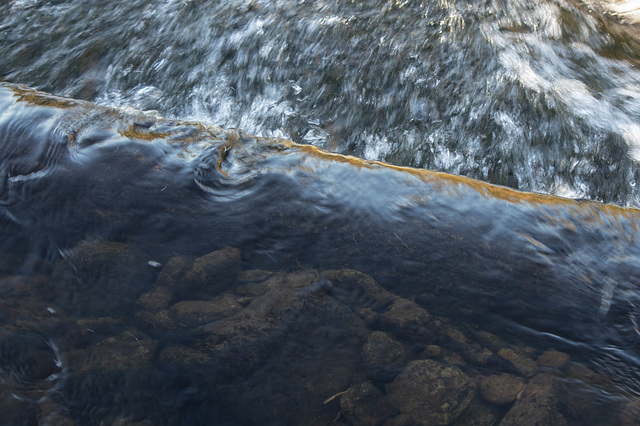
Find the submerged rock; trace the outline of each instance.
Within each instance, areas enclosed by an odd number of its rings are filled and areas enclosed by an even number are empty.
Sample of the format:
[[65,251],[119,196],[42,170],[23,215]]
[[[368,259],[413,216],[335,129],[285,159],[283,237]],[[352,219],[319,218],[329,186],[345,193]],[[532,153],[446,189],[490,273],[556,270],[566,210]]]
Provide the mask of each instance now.
[[417,360],[408,364],[400,375],[391,383],[386,386],[387,395],[392,405],[404,414],[410,416],[414,425],[445,425],[450,423],[462,414],[474,397],[476,386],[472,379],[456,367],[442,364],[432,360]]
[[382,330],[386,331],[400,339],[404,339],[425,344],[432,343],[438,333],[434,319],[430,313],[415,303],[405,299],[398,298],[378,317],[377,326]]
[[595,372],[583,364],[576,362],[569,362],[567,369],[567,377],[578,380],[582,382],[587,383],[601,385],[611,385],[611,381],[606,377],[602,375]]
[[519,374],[525,377],[531,377],[537,372],[538,366],[535,361],[520,354],[516,352],[512,349],[507,348],[503,348],[498,351],[498,355],[511,363],[517,370]]
[[[38,400],[37,411],[37,415],[38,425],[74,426],[74,422],[70,415],[67,408],[64,406],[64,402],[60,395],[52,395]],[[4,417],[3,419],[8,422],[5,424],[12,424]]]
[[526,382],[523,378],[507,374],[502,374],[498,375],[492,375],[479,378],[479,386],[480,394],[484,400],[490,403],[498,405],[504,405],[512,403],[518,396],[524,387]]
[[147,310],[155,312],[168,308],[170,303],[174,297],[174,293],[172,289],[162,286],[156,286],[140,296],[137,301],[137,305]]
[[76,321],[75,327],[72,327],[70,335],[73,336],[74,347],[83,347],[91,345],[103,340],[108,337],[112,337],[121,333],[126,329],[126,324],[119,318],[107,317],[95,318],[89,317],[87,318],[82,318]]
[[120,371],[147,367],[154,358],[158,343],[154,340],[150,339],[134,329],[127,329],[121,334],[107,338],[90,347],[85,350],[77,350],[66,355],[69,362],[69,366],[78,372],[88,373],[92,371]]
[[248,297],[255,297],[263,295],[267,292],[267,288],[263,285],[259,283],[250,282],[245,284],[239,285],[235,288],[235,293],[241,296]]
[[250,270],[240,271],[237,276],[238,281],[254,283],[255,282],[261,282],[265,280],[270,277],[274,272],[270,271],[259,269]]
[[367,374],[373,379],[383,380],[395,377],[405,364],[406,358],[404,347],[402,344],[385,333],[380,331],[373,331],[367,338],[362,350],[362,354]]
[[561,391],[559,387],[558,379],[550,374],[542,373],[532,378],[519,395],[511,409],[503,418],[499,425],[503,426],[556,425],[560,426],[568,424],[563,415],[558,410],[558,398]]
[[291,321],[295,321],[307,302],[315,297],[309,290],[318,279],[318,275],[313,271],[297,271],[290,273],[274,273],[255,290],[254,297],[241,305],[236,302],[236,298],[228,293],[220,297],[228,298],[228,303],[239,308],[234,314],[202,326],[203,333],[220,336],[222,340],[232,342],[255,337],[259,333],[267,333],[289,326]]
[[51,278],[51,296],[63,309],[80,314],[96,316],[113,315],[116,311],[129,309],[139,295],[152,285],[155,275],[154,269],[147,264],[148,257],[137,248],[123,243],[97,240],[99,241],[82,242],[72,249],[64,252],[63,258],[56,261]]
[[501,340],[498,336],[483,330],[479,330],[474,333],[475,338],[476,338],[482,343],[490,349],[495,352],[499,351],[501,349],[507,346],[507,344]]
[[0,411],[2,414],[2,423],[9,425],[33,425],[37,424],[37,413],[35,404],[33,402],[14,397],[14,396],[10,389],[4,389],[0,386]]
[[442,327],[444,332],[449,338],[458,343],[463,344],[467,343],[468,339],[467,338],[461,331],[454,327],[450,325],[449,325]]
[[219,319],[231,317],[242,309],[242,306],[237,303],[236,299],[233,295],[223,294],[211,300],[192,300],[179,302],[172,306],[169,311],[174,320],[179,326],[188,327],[194,327],[210,323]]
[[166,331],[177,329],[179,327],[170,316],[168,309],[164,309],[157,312],[145,311],[147,310],[138,311],[135,315],[136,320],[139,321],[142,326],[144,326],[145,330],[159,332],[161,334]]
[[171,257],[168,261],[162,268],[159,274],[156,282],[156,286],[161,287],[166,287],[174,289],[179,286],[182,279],[185,274],[191,266],[196,258],[193,256],[187,256],[182,255]]
[[162,364],[178,364],[185,367],[196,367],[204,365],[211,361],[211,355],[204,351],[192,347],[181,345],[177,345],[175,346],[171,346],[163,349],[158,356],[158,361]]
[[420,358],[429,358],[440,357],[442,354],[442,349],[440,346],[436,345],[427,345],[424,350],[420,353]]
[[474,398],[464,412],[454,421],[455,426],[494,426],[500,418],[500,412],[494,407],[488,405],[479,400],[479,398]]
[[341,270],[327,270],[322,272],[321,277],[330,282],[330,292],[332,296],[355,311],[366,309],[376,312],[380,312],[390,305],[397,297],[380,286],[372,277],[361,272],[351,269],[343,269]]
[[240,249],[227,247],[196,258],[192,256],[174,256],[162,267],[156,282],[156,287],[165,287],[176,292],[179,297],[190,300],[207,299],[218,295],[229,289],[235,280],[241,258]]
[[[335,419],[338,410],[334,402],[323,404],[327,399],[349,387],[358,371],[361,348],[367,331],[361,319],[345,306],[325,295],[307,299],[302,306],[293,304],[296,313],[289,313],[285,306],[277,304],[270,309],[256,300],[244,310],[250,309],[257,315],[256,309],[267,308],[261,315],[254,317],[253,321],[261,321],[265,324],[252,324],[247,312],[242,311],[231,321],[226,321],[226,336],[220,335],[221,342],[226,338],[226,344],[219,344],[223,358],[217,383],[227,406],[237,416],[239,424],[329,424]],[[242,332],[244,325],[252,328],[254,332],[248,335]]]
[[178,280],[176,290],[184,299],[196,299],[214,296],[222,293],[231,287],[237,273],[239,263],[241,259],[240,250],[228,247],[223,249],[212,252],[196,259],[191,266],[186,272],[182,280]]
[[627,404],[622,409],[620,413],[619,422],[620,426],[632,426],[640,424],[640,404],[636,400]]
[[24,261],[22,257],[10,252],[0,252],[0,274],[14,274],[19,268]]
[[374,386],[371,382],[365,382],[350,387],[340,398],[340,409],[351,425],[358,426],[381,425],[388,419],[396,415],[398,411],[393,408],[385,398],[381,391]]
[[565,353],[554,350],[547,350],[538,356],[537,360],[536,360],[539,365],[552,368],[559,369],[567,365],[570,359],[569,355]]

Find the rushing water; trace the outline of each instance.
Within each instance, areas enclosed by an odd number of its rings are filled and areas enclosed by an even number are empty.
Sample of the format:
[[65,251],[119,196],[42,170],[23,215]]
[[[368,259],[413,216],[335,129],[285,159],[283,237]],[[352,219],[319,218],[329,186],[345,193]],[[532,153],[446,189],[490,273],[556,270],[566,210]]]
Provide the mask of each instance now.
[[13,82],[24,83],[52,93],[114,105],[157,110],[165,116],[194,119],[265,136],[280,136],[345,154],[459,174],[521,189],[573,197],[584,197],[625,205],[640,205],[637,186],[640,142],[640,113],[637,28],[631,6],[619,3],[555,1],[245,1],[52,1],[16,0],[1,4],[0,75]]
[[640,93],[638,14],[632,2],[496,1],[457,2],[291,1],[13,1],[0,3],[0,275],[0,422],[4,424],[478,424],[636,424],[640,419],[639,209]]

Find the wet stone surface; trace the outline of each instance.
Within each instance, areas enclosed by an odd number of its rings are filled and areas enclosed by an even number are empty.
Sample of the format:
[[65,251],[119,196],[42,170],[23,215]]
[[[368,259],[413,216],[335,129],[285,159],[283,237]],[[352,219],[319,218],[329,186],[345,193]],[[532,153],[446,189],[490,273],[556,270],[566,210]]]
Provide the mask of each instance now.
[[475,391],[475,384],[472,379],[456,367],[439,363],[431,360],[418,360],[410,362],[403,371],[385,388],[392,404],[403,413],[409,415],[415,424],[429,425],[436,424],[450,424],[465,410],[473,398]]
[[558,401],[559,392],[563,392],[553,376],[545,374],[539,374],[528,382],[512,407],[499,424],[505,426],[529,424],[543,424],[564,425],[568,424],[564,416],[559,412]]
[[97,240],[90,242],[82,242],[72,249],[63,251],[63,257],[56,262],[51,276],[49,293],[61,308],[71,313],[78,314],[107,315],[111,312],[127,310],[142,292],[153,285],[155,279],[153,268],[147,265],[148,257],[141,250],[123,243]]
[[526,384],[526,380],[521,377],[517,376],[503,374],[501,375],[493,375],[479,378],[480,394],[485,401],[496,405],[503,405],[512,403],[518,396]]
[[394,417],[398,412],[386,399],[382,392],[378,389],[370,382],[365,382],[350,387],[340,398],[340,408],[342,413],[350,424],[363,426],[370,425],[381,425],[388,419]]
[[177,291],[182,297],[201,298],[213,296],[220,294],[229,288],[235,278],[240,260],[240,250],[231,248],[226,248],[221,250],[215,251],[195,259],[181,279],[174,282]]
[[399,342],[383,332],[379,331],[375,331],[368,335],[362,350],[362,355],[366,372],[372,379],[381,380],[389,379],[394,377],[399,373],[406,362],[406,356],[404,346]]

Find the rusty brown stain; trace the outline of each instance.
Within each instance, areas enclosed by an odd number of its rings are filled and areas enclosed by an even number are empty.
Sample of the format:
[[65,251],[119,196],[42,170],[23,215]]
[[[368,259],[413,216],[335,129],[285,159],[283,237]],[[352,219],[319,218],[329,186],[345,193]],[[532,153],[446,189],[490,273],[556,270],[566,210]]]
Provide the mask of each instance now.
[[[573,207],[578,209],[583,217],[590,217],[595,221],[602,223],[599,213],[604,211],[608,213],[624,217],[630,221],[636,230],[637,225],[635,221],[640,219],[640,210],[633,208],[625,208],[615,205],[605,204],[590,200],[574,200],[546,194],[519,191],[514,189],[491,184],[471,178],[423,169],[418,169],[402,166],[398,166],[378,161],[365,160],[355,157],[328,152],[311,145],[304,145],[282,139],[277,141],[285,146],[297,150],[307,155],[326,160],[347,163],[355,167],[361,167],[369,169],[385,168],[395,170],[415,176],[425,182],[437,185],[451,184],[460,185],[473,189],[485,197],[491,197],[515,203],[524,202],[531,204],[542,204],[553,206]],[[576,212],[570,212],[575,216]],[[568,227],[574,227],[569,223]]]
[[64,109],[74,108],[85,104],[85,102],[67,98],[60,97],[41,92],[24,85],[17,85],[11,84],[5,86],[10,88],[15,94],[20,102],[25,102],[34,105],[45,106],[49,106]]
[[169,137],[170,133],[157,132],[151,131],[145,128],[141,128],[140,126],[132,125],[125,130],[120,130],[119,133],[122,137],[126,137],[126,138],[143,140],[150,141],[157,139],[163,139]]

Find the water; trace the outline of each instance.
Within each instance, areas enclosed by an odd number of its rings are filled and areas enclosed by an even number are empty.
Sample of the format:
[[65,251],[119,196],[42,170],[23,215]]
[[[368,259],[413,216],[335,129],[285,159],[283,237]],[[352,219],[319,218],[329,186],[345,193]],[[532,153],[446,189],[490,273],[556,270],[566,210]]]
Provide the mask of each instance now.
[[[1,4],[0,111],[0,292],[0,393],[4,424],[468,424],[601,424],[637,422],[640,321],[637,270],[639,123],[637,18],[633,4],[594,2],[265,2],[143,1],[113,2],[12,1]],[[25,84],[66,98],[49,95],[15,83]]]
[[[638,361],[637,232],[640,216],[637,210],[520,192],[456,176],[362,161],[283,140],[252,137],[245,133],[55,97],[21,86],[3,84],[0,94],[3,175],[2,233],[3,327],[0,366],[7,378],[2,383],[10,424],[21,424],[17,419],[42,423],[113,424],[144,421],[156,424],[280,424],[354,422],[367,414],[365,423],[391,421],[464,424],[464,419],[486,416],[485,424],[517,422],[521,415],[555,423],[559,416],[573,423],[607,424],[611,417],[635,420]],[[435,392],[448,409],[415,407],[414,395]],[[435,375],[424,384],[412,382],[412,369]],[[448,378],[452,368],[457,381],[429,391],[429,383]],[[537,403],[538,393],[551,403]]]
[[167,117],[190,118],[265,136],[280,136],[345,154],[459,174],[525,190],[601,200],[627,206],[639,206],[638,196],[639,88],[637,27],[632,14],[613,15],[617,3],[529,2],[385,2],[365,1],[343,2],[268,1],[212,2],[189,1],[65,2],[10,1],[0,6],[3,19],[0,75],[11,81],[28,84],[46,91],[109,105],[157,110]]

